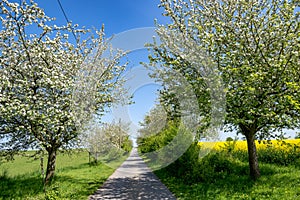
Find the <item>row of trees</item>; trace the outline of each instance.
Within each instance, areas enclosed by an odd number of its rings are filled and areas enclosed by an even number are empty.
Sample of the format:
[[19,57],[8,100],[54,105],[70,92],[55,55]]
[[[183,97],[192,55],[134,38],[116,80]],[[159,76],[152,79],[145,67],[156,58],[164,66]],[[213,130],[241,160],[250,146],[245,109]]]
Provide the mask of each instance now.
[[[300,65],[299,54],[300,50],[299,11],[299,0],[209,0],[161,0],[161,6],[165,11],[164,15],[170,18],[171,23],[164,25],[158,25],[157,32],[161,41],[160,45],[156,44],[150,45],[153,50],[150,56],[150,63],[149,68],[153,70],[152,76],[164,85],[164,89],[161,93],[161,101],[165,108],[173,108],[173,112],[178,106],[178,100],[175,93],[169,89],[173,70],[181,74],[190,84],[193,88],[198,100],[200,114],[207,118],[206,123],[201,124],[204,129],[198,133],[201,135],[212,120],[214,109],[221,113],[225,110],[224,121],[226,131],[236,130],[247,138],[250,173],[252,178],[257,179],[260,175],[255,143],[256,138],[265,139],[283,136],[275,133],[285,128],[290,129],[299,128],[300,110]],[[226,106],[222,107],[223,102]]]
[[[172,20],[168,25],[158,25],[157,32],[161,41],[160,45],[153,44],[149,67],[153,70],[152,76],[163,83],[164,89],[161,93],[162,106],[169,111],[165,118],[176,121],[182,115],[177,92],[172,89],[172,85],[180,83],[173,77],[180,74],[192,87],[197,99],[201,121],[198,138],[204,137],[205,130],[218,115],[224,116],[224,121],[227,130],[236,129],[246,137],[248,146],[250,173],[254,180],[260,176],[254,139],[277,137],[273,132],[288,128],[299,128],[300,110],[299,52],[300,48],[299,17],[299,0],[209,0],[161,0],[161,5],[165,10],[164,14]],[[2,0],[0,4],[0,20],[2,28],[0,34],[0,142],[1,154],[10,157],[19,151],[29,149],[39,149],[48,153],[48,161],[45,181],[47,184],[54,174],[56,154],[60,148],[68,149],[78,143],[80,133],[84,131],[86,123],[98,116],[102,115],[106,107],[121,100],[119,94],[123,92],[120,88],[124,80],[119,77],[125,68],[118,63],[124,53],[112,50],[104,36],[104,30],[95,31],[95,34],[71,24],[59,27],[32,1],[23,0],[20,4]],[[69,40],[69,35],[75,35],[75,44]],[[184,98],[184,90],[180,90],[180,95]]]
[[101,126],[97,125],[99,124],[91,126],[84,136],[84,143],[90,153],[97,163],[100,158],[104,162],[109,162],[117,159],[129,153],[132,149],[133,145],[132,141],[129,136],[129,126],[130,124],[122,122],[121,120],[117,121],[119,122],[105,123]]
[[[123,81],[120,75],[123,71],[125,66],[119,65],[119,60],[125,53],[111,49],[104,35],[104,30],[90,31],[69,23],[64,26],[56,26],[54,19],[48,17],[38,5],[32,1],[23,0],[19,3],[11,3],[7,0],[1,0],[0,5],[0,21],[1,25],[0,36],[0,141],[1,156],[11,157],[16,153],[23,150],[34,149],[48,152],[47,168],[45,180],[46,185],[54,175],[55,170],[56,154],[59,149],[68,149],[77,145],[79,141],[79,135],[84,131],[86,123],[97,116],[101,116],[106,107],[121,100],[120,89]],[[75,36],[75,42],[68,38]]]

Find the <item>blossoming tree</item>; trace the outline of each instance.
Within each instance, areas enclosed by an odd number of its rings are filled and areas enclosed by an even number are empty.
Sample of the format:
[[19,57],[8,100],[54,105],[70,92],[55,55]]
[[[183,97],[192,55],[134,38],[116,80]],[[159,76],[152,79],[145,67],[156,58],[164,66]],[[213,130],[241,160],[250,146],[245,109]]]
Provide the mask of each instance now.
[[[74,146],[78,141],[79,135],[84,129],[85,124],[95,116],[103,114],[105,106],[109,106],[120,99],[118,95],[123,81],[120,76],[125,66],[119,66],[119,59],[123,56],[122,52],[112,50],[105,39],[103,30],[96,32],[96,36],[87,36],[88,31],[69,24],[59,27],[54,24],[54,19],[49,18],[37,4],[32,1],[28,2],[24,0],[20,4],[2,0],[0,4],[0,22],[2,27],[0,32],[0,145],[2,152],[9,156],[21,150],[32,149],[44,149],[48,154],[47,168],[45,180],[46,185],[51,179],[55,171],[56,154],[59,149],[67,149]],[[72,34],[76,36],[77,41],[73,42],[67,37]],[[84,34],[87,39],[81,39]]]
[[152,62],[163,63],[162,67],[156,68],[154,75],[161,79],[167,70],[176,70],[182,73],[192,84],[198,98],[200,110],[210,112],[210,102],[207,98],[212,90],[207,90],[207,70],[211,69],[216,71],[215,75],[220,76],[226,90],[226,110],[225,123],[227,128],[237,130],[246,137],[247,141],[251,177],[256,180],[260,175],[255,142],[256,138],[265,138],[276,137],[276,131],[280,131],[284,128],[299,128],[300,106],[300,77],[299,73],[300,69],[299,54],[300,49],[299,14],[299,1],[295,0],[184,0],[161,0],[161,5],[165,10],[165,15],[171,19],[171,23],[165,26],[159,25],[157,31],[161,41],[161,46],[156,45],[152,56]]

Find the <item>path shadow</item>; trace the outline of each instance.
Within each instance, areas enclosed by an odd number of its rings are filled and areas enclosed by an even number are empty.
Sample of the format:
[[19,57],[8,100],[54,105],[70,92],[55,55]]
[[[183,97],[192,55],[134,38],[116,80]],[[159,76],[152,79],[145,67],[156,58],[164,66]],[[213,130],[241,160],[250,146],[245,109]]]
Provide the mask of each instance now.
[[98,189],[94,195],[90,196],[90,200],[110,199],[129,200],[135,200],[139,199],[146,200],[161,200],[166,199],[171,200],[176,199],[171,193],[159,180],[152,172],[148,172],[143,174],[139,174],[138,176],[128,177],[114,178],[108,179],[100,189]]

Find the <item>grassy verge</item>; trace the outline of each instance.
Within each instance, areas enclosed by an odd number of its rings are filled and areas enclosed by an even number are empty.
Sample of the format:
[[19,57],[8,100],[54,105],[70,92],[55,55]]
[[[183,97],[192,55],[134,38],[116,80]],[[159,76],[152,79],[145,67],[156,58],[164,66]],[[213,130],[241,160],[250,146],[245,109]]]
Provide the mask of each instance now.
[[[59,154],[57,158],[56,171],[55,177],[51,185],[46,190],[45,194],[43,190],[42,179],[40,171],[40,161],[26,158],[27,157],[17,156],[13,162],[3,163],[0,166],[0,199],[69,199],[86,199],[91,193],[92,195],[114,171],[117,166],[121,164],[121,161],[114,163],[110,163],[110,167],[101,163],[90,165],[88,159],[88,153],[83,151],[71,155],[67,154]],[[46,163],[44,163],[45,169],[46,167]]]
[[[165,168],[154,172],[178,199],[189,199],[193,200],[202,199],[216,199],[220,200],[231,199],[263,200],[300,199],[300,139],[296,140],[272,141],[263,141],[257,142],[258,158],[261,171],[261,178],[254,182],[249,177],[249,169],[247,147],[246,141],[208,142],[194,142],[182,156]],[[139,152],[144,154],[149,152],[158,151],[166,145],[176,150],[176,145],[169,143],[174,137],[178,133],[179,129],[176,124],[168,124],[164,130],[157,134],[144,138],[138,138],[138,145]],[[159,155],[153,159],[145,156],[142,157],[147,161],[151,160],[168,161],[170,151]],[[199,155],[206,155],[199,159]],[[148,166],[153,167],[153,165]]]
[[219,200],[228,199],[270,200],[268,199],[277,200],[283,199],[288,200],[300,199],[300,168],[293,166],[280,166],[273,164],[260,164],[262,177],[256,182],[249,179],[248,170],[248,163],[240,163],[238,167],[239,172],[229,173],[222,173],[220,177],[209,178],[205,181],[199,181],[188,184],[186,184],[184,178],[175,177],[170,174],[167,168],[154,172],[178,199],[189,199],[194,200],[199,199],[215,199]]

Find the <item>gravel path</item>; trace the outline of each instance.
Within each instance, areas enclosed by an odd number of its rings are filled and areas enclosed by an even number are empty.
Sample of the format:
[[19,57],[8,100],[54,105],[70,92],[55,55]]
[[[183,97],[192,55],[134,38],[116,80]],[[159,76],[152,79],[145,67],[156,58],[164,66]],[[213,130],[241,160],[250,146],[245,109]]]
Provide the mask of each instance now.
[[135,200],[139,199],[144,200],[144,199],[155,200],[173,200],[177,199],[174,196],[158,178],[154,174],[146,165],[143,160],[139,157],[136,149],[133,149],[130,155],[126,161],[115,171],[103,185],[103,186],[96,191],[95,194],[90,196],[88,200],[110,199],[131,200]]

